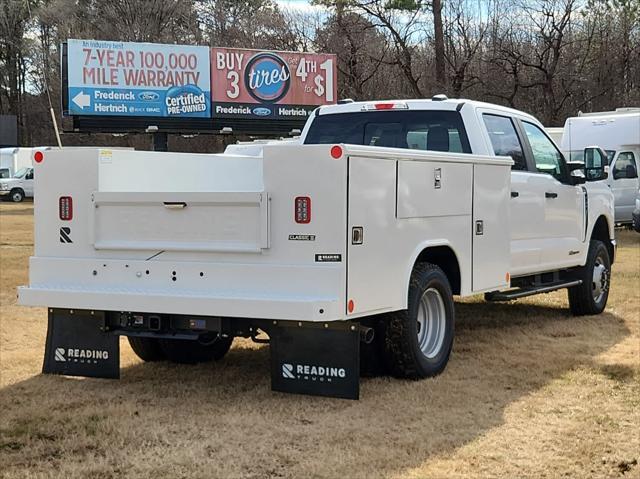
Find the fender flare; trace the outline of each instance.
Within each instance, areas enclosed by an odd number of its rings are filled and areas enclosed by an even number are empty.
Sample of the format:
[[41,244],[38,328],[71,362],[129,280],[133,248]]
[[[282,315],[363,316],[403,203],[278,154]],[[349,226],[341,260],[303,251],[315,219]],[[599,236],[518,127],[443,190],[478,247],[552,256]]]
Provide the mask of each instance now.
[[[403,291],[408,292],[412,272],[417,261],[421,254],[428,249],[439,247],[447,247],[453,254],[457,263],[459,274],[460,272],[460,288],[462,291],[463,277],[463,273],[460,266],[461,264],[459,256],[449,240],[442,238],[438,239],[426,240],[420,243],[414,248],[407,266],[404,271],[403,286],[404,287]],[[405,294],[403,301],[403,308],[407,308],[408,294]],[[451,278],[448,279],[451,283]]]

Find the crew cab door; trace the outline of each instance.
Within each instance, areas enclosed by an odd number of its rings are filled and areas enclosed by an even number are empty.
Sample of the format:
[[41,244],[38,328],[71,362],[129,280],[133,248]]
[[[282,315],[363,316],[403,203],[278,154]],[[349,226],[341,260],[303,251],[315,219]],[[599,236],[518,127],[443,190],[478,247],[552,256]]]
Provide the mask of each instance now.
[[531,175],[530,184],[537,199],[543,203],[542,209],[543,219],[536,227],[540,229],[539,242],[541,250],[540,271],[554,270],[579,264],[587,243],[583,242],[585,213],[584,212],[585,190],[582,186],[570,184],[569,172],[563,156],[540,126],[525,120],[520,120],[525,142],[525,154],[531,158],[530,164],[535,168]]
[[636,156],[633,151],[627,150],[621,150],[614,159],[611,166],[608,181],[614,195],[615,209],[615,222],[628,222],[632,220],[632,212],[635,205],[635,199],[638,188],[638,176]]
[[516,276],[538,271],[543,247],[544,231],[540,226],[544,221],[544,199],[538,193],[539,186],[535,184],[537,175],[530,173],[526,159],[523,139],[514,118],[507,116],[501,111],[496,111],[483,109],[479,111],[481,120],[485,127],[494,155],[511,157],[514,162],[511,171],[511,191],[509,220],[510,224],[510,272],[512,276]]

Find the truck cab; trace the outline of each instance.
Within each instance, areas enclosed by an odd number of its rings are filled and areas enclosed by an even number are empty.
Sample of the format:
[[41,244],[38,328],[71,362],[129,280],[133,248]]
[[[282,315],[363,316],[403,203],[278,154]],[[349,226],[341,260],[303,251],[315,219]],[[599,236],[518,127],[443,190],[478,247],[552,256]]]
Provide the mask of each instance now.
[[32,198],[34,195],[34,167],[24,167],[15,172],[13,177],[0,179],[0,198],[4,199],[8,199],[14,202],[21,202],[26,198]]

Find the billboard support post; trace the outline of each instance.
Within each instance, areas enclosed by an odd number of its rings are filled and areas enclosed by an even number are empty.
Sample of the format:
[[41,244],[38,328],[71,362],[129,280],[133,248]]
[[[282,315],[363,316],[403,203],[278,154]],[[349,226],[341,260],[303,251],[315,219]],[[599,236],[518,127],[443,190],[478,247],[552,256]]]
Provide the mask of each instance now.
[[168,134],[165,132],[155,132],[152,134],[153,138],[153,151],[160,151],[164,152],[168,151]]

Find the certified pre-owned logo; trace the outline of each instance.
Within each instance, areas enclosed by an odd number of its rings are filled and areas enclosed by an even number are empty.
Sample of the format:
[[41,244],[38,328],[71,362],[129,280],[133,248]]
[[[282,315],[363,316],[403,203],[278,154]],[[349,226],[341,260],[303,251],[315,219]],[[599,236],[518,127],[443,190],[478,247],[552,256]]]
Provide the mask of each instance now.
[[247,64],[244,74],[244,81],[248,92],[255,100],[265,103],[277,102],[287,94],[290,86],[290,72],[287,63],[279,56],[273,53],[258,53],[251,58]]

